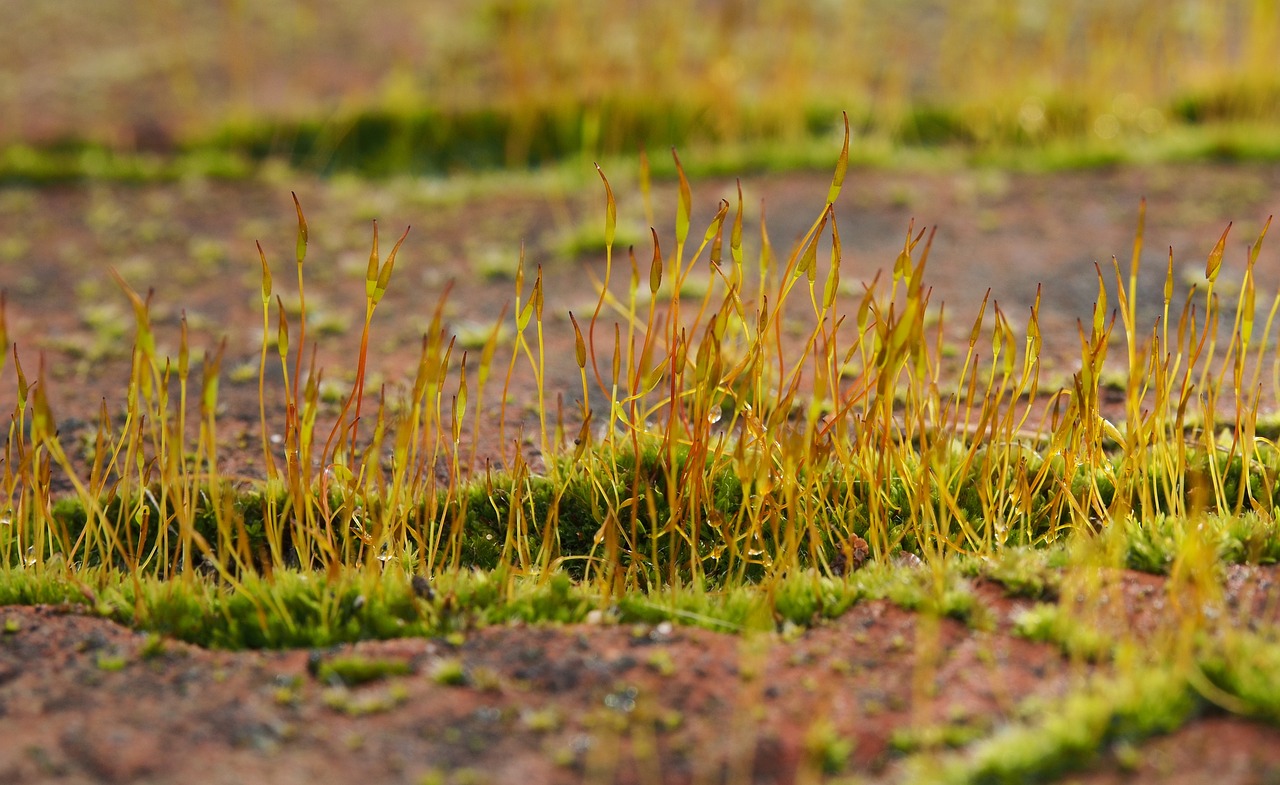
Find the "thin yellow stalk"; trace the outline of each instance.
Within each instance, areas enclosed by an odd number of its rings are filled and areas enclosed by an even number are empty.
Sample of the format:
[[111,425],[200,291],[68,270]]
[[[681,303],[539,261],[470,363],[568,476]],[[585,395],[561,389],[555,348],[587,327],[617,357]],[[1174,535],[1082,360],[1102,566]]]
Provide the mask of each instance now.
[[261,264],[262,337],[258,375],[258,388],[261,446],[263,451],[264,467],[269,481],[277,476],[277,467],[270,447],[269,432],[265,408],[265,377],[268,348],[269,322],[269,308],[272,297],[272,278],[269,266],[260,242],[256,244]]
[[[605,239],[606,267],[603,282],[600,286],[600,295],[589,323],[588,336],[592,368],[601,393],[607,395],[608,391],[601,376],[597,363],[597,354],[594,340],[595,328],[611,282],[613,247],[616,229],[617,209],[614,195],[607,178],[597,163],[595,168],[605,186],[606,195]],[[584,408],[587,407],[588,393],[584,388]],[[575,321],[574,330],[580,332]],[[611,411],[613,402],[611,399],[610,406]]]
[[309,236],[307,224],[298,198],[295,192],[291,192],[297,216],[296,268],[299,297],[300,318],[299,323],[299,332],[294,369],[294,388],[292,392],[294,407],[297,412],[301,410],[300,386],[301,382],[301,362],[303,350],[306,345],[306,306],[303,270]]

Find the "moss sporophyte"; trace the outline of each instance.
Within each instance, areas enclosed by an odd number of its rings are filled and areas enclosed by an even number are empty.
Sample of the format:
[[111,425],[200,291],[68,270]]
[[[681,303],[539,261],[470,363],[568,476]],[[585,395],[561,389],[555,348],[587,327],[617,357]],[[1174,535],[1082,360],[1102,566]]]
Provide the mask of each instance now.
[[[405,403],[366,414],[370,333],[404,236],[381,261],[375,224],[365,284],[366,313],[354,379],[336,417],[319,401],[320,369],[303,362],[313,351],[303,277],[310,229],[298,202],[296,330],[274,291],[270,261],[261,253],[263,342],[258,370],[263,461],[268,475],[248,493],[220,473],[218,407],[221,349],[205,353],[200,379],[191,378],[185,329],[176,362],[158,356],[150,302],[116,274],[136,319],[136,339],[123,423],[102,420],[88,467],[64,447],[46,397],[45,368],[31,385],[14,350],[17,396],[7,440],[4,482],[11,509],[0,552],[7,565],[39,568],[51,561],[163,577],[187,573],[198,564],[230,581],[292,565],[333,571],[404,559],[420,575],[506,564],[510,575],[566,573],[609,592],[703,580],[719,585],[771,581],[800,567],[836,575],[904,550],[929,558],[955,552],[994,554],[1007,545],[1051,543],[1109,519],[1271,510],[1278,459],[1269,441],[1254,436],[1277,301],[1259,310],[1254,275],[1266,229],[1252,246],[1234,302],[1225,304],[1214,288],[1224,260],[1226,232],[1208,257],[1204,288],[1176,303],[1170,259],[1158,329],[1142,333],[1135,296],[1143,234],[1141,217],[1129,268],[1114,263],[1116,310],[1100,268],[1095,314],[1079,333],[1080,368],[1062,389],[1041,389],[1039,299],[1024,326],[984,300],[964,344],[949,348],[924,278],[933,234],[909,227],[886,284],[877,277],[851,300],[840,287],[843,254],[836,206],[849,156],[848,134],[829,193],[808,231],[787,258],[775,258],[762,219],[758,257],[749,261],[744,242],[744,200],[723,201],[706,231],[691,242],[691,188],[681,172],[673,252],[655,230],[646,285],[635,253],[619,294],[614,279],[615,196],[605,176],[605,270],[595,310],[586,318],[571,317],[582,399],[579,414],[549,419],[541,269],[529,289],[523,258],[516,272],[510,358],[500,361],[497,324],[477,355],[457,351],[436,308]],[[494,426],[480,412],[493,377],[503,378],[498,432],[504,434],[517,364],[533,372],[544,469],[536,474],[520,455],[502,455],[503,471],[468,481],[462,437]],[[1123,405],[1106,407],[1099,392],[1118,327],[1126,370]],[[268,383],[268,341],[273,298],[282,390]],[[711,271],[710,285],[694,296],[681,286],[698,268]],[[277,392],[286,399],[284,423],[268,422],[266,401]],[[72,495],[54,498],[53,475]],[[279,455],[266,436],[284,433]],[[566,449],[560,428],[578,432]],[[194,444],[186,421],[197,416]]]
[[[1008,623],[1016,634],[1051,645],[1092,674],[1057,707],[1080,724],[1065,727],[1043,706],[1028,705],[1016,733],[963,722],[923,726],[900,740],[914,750],[974,742],[972,758],[929,760],[959,779],[1044,776],[1072,754],[1165,732],[1210,705],[1271,719],[1266,636],[1221,628],[1223,564],[1276,560],[1276,487],[1280,458],[1260,415],[1275,394],[1277,293],[1259,303],[1255,276],[1269,222],[1250,248],[1229,294],[1218,284],[1229,263],[1225,230],[1208,255],[1202,281],[1181,295],[1170,257],[1159,302],[1137,303],[1146,209],[1140,204],[1132,260],[1096,268],[1097,303],[1078,329],[1079,369],[1051,385],[1042,367],[1039,293],[1022,324],[986,298],[959,334],[931,303],[926,271],[934,234],[909,224],[891,269],[850,290],[838,205],[851,154],[848,127],[833,179],[807,230],[787,255],[775,254],[763,217],[752,246],[742,188],[720,203],[701,234],[693,226],[693,191],[678,157],[674,233],[650,232],[650,247],[614,257],[618,200],[604,172],[603,270],[592,305],[560,320],[549,311],[543,269],[514,268],[514,304],[464,347],[446,331],[444,295],[435,306],[404,393],[397,399],[370,382],[377,358],[373,316],[392,287],[396,255],[412,247],[404,234],[384,259],[374,225],[363,293],[365,316],[354,370],[327,406],[305,286],[312,229],[296,196],[295,306],[286,307],[267,254],[258,248],[263,335],[256,362],[262,476],[249,481],[225,473],[219,402],[223,344],[193,360],[185,320],[179,323],[176,358],[162,357],[152,302],[117,272],[114,277],[132,314],[135,335],[122,417],[101,416],[95,431],[72,446],[59,434],[44,361],[32,377],[6,342],[0,375],[12,364],[16,394],[0,470],[0,603],[84,603],[97,612],[170,637],[218,647],[321,647],[359,639],[430,635],[454,651],[426,669],[436,685],[499,690],[503,682],[461,656],[469,633],[491,623],[636,624],[690,623],[721,632],[768,632],[794,644],[808,627],[875,598],[918,612],[934,634],[890,639],[894,655],[928,658],[942,622],[988,631],[1003,623],[982,598],[984,580],[1035,601]],[[332,708],[356,715],[386,711],[403,703],[407,661],[317,654],[312,670]],[[1124,567],[1167,575],[1166,598],[1176,617],[1145,660],[1138,639],[1099,614]],[[804,737],[808,766],[838,773],[857,750],[822,719]],[[580,400],[565,408],[547,382],[552,330],[558,347],[572,342]],[[102,652],[95,664],[108,675],[169,656],[159,635],[133,653]],[[676,678],[684,665],[663,648],[642,659],[646,676]],[[533,401],[531,451],[520,448],[522,405]],[[499,447],[479,471],[477,445],[496,429]],[[551,714],[527,715],[527,724],[550,733],[562,721]],[[279,705],[296,706],[303,684],[277,690]],[[391,682],[367,700],[352,697],[361,683]],[[27,628],[7,619],[3,638],[20,642]],[[1035,754],[1006,754],[1037,733]]]

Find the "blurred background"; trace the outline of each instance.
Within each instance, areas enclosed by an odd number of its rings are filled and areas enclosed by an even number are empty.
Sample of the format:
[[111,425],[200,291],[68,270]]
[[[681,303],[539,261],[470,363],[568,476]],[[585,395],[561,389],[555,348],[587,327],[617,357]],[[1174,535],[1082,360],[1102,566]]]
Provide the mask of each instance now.
[[544,164],[570,157],[630,154],[640,148],[716,149],[701,159],[735,167],[829,166],[841,110],[847,110],[859,141],[855,161],[889,162],[909,152],[949,151],[973,160],[999,155],[1055,167],[1129,159],[1280,157],[1280,5],[1276,0],[977,0],[957,4],[940,0],[607,0],[387,0],[371,5],[322,0],[153,0],[134,2],[1,0],[0,166],[9,176],[52,177],[175,154],[205,156],[206,166],[235,168],[274,156],[317,171],[352,170],[369,175]]

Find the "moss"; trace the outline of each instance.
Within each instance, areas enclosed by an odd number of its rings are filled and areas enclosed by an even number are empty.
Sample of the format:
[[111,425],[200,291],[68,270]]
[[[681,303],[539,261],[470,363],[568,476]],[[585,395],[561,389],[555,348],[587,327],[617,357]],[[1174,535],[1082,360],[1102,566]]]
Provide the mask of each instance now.
[[567,573],[559,572],[551,575],[548,580],[532,585],[502,607],[501,614],[503,620],[514,619],[529,622],[572,623],[581,622],[594,605],[593,599],[584,592],[577,590],[571,577]]
[[399,684],[386,689],[370,692],[352,693],[345,687],[332,687],[324,692],[321,699],[327,708],[354,717],[358,717],[387,712],[405,703],[409,696],[407,689]]
[[409,663],[399,660],[372,659],[356,655],[323,659],[314,669],[314,675],[319,681],[329,684],[351,686],[356,686],[384,679],[391,676],[407,675],[413,671]]
[[67,140],[59,143],[37,147],[23,144],[11,145],[0,150],[0,184],[48,185],[87,180],[100,181],[143,182],[166,181],[205,177],[225,179],[241,179],[251,175],[254,167],[249,159],[232,151],[206,146],[197,146],[185,152],[167,156],[121,151],[94,142]]
[[1129,745],[1180,726],[1201,707],[1186,681],[1174,672],[1160,668],[1146,668],[1082,684],[1059,701],[1026,705],[1022,723],[999,726],[994,733],[969,745],[963,752],[940,757],[926,754],[907,761],[903,767],[909,779],[957,783],[1018,783],[1055,781],[1064,774],[1086,768],[1111,744]]
[[96,660],[96,664],[99,670],[110,672],[115,672],[122,671],[128,664],[128,659],[120,655],[102,653],[97,656]]
[[[657,138],[678,146],[717,141],[718,132],[706,121],[703,107],[677,100],[611,98],[591,105],[553,102],[510,110],[494,107],[461,110],[427,107],[406,110],[364,109],[334,119],[242,122],[229,126],[196,143],[196,148],[222,151],[255,160],[281,156],[297,167],[326,172],[353,171],[373,178],[406,172],[447,174],[459,171],[503,167],[535,167],[589,153],[595,157],[628,153]],[[814,132],[827,136],[835,111],[825,106],[826,120],[818,124],[819,111],[812,112]],[[751,133],[749,116],[738,130],[763,140],[764,129]],[[589,120],[602,122],[599,132],[588,135]]]
[[1084,623],[1067,612],[1059,605],[1041,603],[1019,613],[1014,620],[1014,633],[1033,641],[1055,644],[1070,656],[1096,662],[1104,659],[1113,653],[1115,640],[1090,624]]
[[1271,114],[1280,98],[1280,81],[1236,81],[1219,84],[1210,88],[1187,93],[1171,101],[1170,111],[1176,118],[1192,124],[1201,124],[1253,117],[1263,114]]
[[1239,702],[1241,710],[1270,723],[1280,723],[1280,684],[1277,677],[1280,672],[1280,652],[1272,634],[1257,634],[1232,631],[1219,640],[1206,642],[1207,654],[1201,658],[1201,669],[1212,685]]
[[810,763],[819,771],[826,775],[835,775],[844,770],[855,747],[855,739],[839,733],[829,721],[819,720],[807,730],[804,739],[804,749]]
[[1280,561],[1280,531],[1275,517],[1261,515],[1255,512],[1248,512],[1237,516],[1228,516],[1221,522],[1225,527],[1225,541],[1222,548],[1222,558],[1233,563],[1264,564],[1274,564]]
[[975,141],[973,130],[969,123],[956,111],[945,107],[924,105],[913,108],[902,122],[898,130],[898,137],[907,144],[930,146],[950,144],[969,144]]
[[1067,550],[1063,547],[1037,549],[1026,546],[1004,548],[995,555],[987,559],[966,561],[961,567],[965,574],[986,578],[1000,584],[1009,596],[1041,600],[1052,600],[1057,598],[1061,582],[1061,570],[1066,566]]
[[863,596],[874,596],[875,592],[862,585],[811,575],[798,575],[779,582],[775,588],[774,610],[781,619],[800,625],[809,625],[822,618],[833,618],[839,615]]
[[992,725],[990,721],[981,719],[965,719],[917,728],[906,728],[895,730],[889,742],[891,747],[902,753],[914,753],[945,748],[957,749],[981,740],[990,733]]
[[465,686],[468,682],[467,672],[459,659],[447,658],[437,662],[431,669],[431,679],[442,686]]

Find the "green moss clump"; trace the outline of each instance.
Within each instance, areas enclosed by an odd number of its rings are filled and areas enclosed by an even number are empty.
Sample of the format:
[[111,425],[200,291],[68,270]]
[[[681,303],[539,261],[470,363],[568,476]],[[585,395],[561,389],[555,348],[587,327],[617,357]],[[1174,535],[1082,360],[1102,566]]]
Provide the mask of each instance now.
[[356,686],[384,679],[388,677],[407,675],[413,672],[410,664],[400,660],[372,659],[356,655],[326,658],[312,669],[315,677],[321,682],[335,685]]

